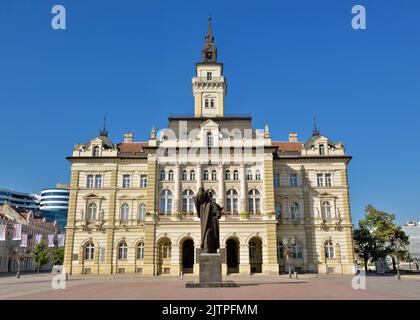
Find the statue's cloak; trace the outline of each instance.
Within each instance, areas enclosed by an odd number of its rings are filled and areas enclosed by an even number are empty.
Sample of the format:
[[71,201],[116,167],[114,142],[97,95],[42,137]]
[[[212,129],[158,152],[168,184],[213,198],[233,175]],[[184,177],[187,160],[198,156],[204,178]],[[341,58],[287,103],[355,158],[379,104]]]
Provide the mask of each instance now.
[[205,192],[203,188],[200,188],[197,194],[193,199],[197,212],[198,216],[201,221],[201,249],[206,253],[216,253],[220,246],[219,231],[219,220],[221,216],[222,208],[217,204],[213,203],[210,199],[205,197]]

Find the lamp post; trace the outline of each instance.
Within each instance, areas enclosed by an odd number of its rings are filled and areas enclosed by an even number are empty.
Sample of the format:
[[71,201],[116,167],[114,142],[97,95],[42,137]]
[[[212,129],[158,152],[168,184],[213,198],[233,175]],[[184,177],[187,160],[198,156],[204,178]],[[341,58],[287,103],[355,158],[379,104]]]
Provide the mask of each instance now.
[[292,255],[292,247],[295,243],[295,239],[293,238],[290,239],[290,238],[285,237],[283,240],[283,244],[285,249],[284,252],[285,252],[286,262],[288,266],[288,270],[289,278],[292,278],[291,270],[290,257],[291,253]]
[[400,239],[397,239],[395,242],[395,254],[394,254],[396,262],[397,272],[397,279],[400,280],[401,280],[400,273],[399,264],[398,255],[397,255],[400,249],[401,243]]

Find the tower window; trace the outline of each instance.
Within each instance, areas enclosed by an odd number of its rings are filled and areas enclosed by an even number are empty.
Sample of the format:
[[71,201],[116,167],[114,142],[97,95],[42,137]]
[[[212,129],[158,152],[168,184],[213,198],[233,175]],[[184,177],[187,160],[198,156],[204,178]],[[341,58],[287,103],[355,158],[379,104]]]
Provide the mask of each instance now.
[[207,80],[212,80],[212,72],[207,72]]
[[210,106],[211,108],[215,108],[215,104],[214,99],[211,99],[210,102]]
[[209,99],[205,99],[205,108],[209,108]]

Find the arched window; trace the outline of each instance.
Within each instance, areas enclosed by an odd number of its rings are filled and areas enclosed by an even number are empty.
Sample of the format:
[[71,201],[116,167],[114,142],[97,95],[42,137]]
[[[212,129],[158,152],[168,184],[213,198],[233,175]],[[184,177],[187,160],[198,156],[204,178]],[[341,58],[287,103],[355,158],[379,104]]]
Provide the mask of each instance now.
[[260,204],[261,200],[259,191],[255,189],[252,189],[248,194],[248,209],[249,213],[254,214],[259,214],[260,212]]
[[206,134],[206,139],[207,147],[213,147],[213,136],[211,132],[209,130]]
[[144,220],[146,215],[146,205],[143,203],[139,205],[138,218],[140,220]]
[[324,245],[325,253],[325,257],[328,258],[334,258],[334,248],[333,244],[331,240],[327,240]]
[[277,243],[277,257],[281,259],[284,258],[284,248],[283,243],[280,239]]
[[282,216],[282,206],[280,202],[278,202],[275,204],[275,208],[276,214],[277,219],[280,219]]
[[100,150],[99,146],[95,146],[93,149],[93,155],[94,157],[98,157],[100,152]]
[[144,242],[140,242],[137,246],[136,255],[136,259],[143,260],[144,258]]
[[261,175],[260,170],[256,170],[255,176],[255,180],[261,180]]
[[322,218],[327,219],[331,218],[331,207],[330,202],[326,201],[325,201],[321,203],[321,212]]
[[239,180],[239,175],[238,170],[234,170],[233,177],[234,180]]
[[249,244],[249,258],[251,259],[255,259],[259,258],[257,256],[257,246],[256,242],[252,241]]
[[238,194],[236,190],[231,189],[229,190],[228,190],[226,194],[227,206],[226,211],[227,209],[228,214],[234,214],[238,212]]
[[230,170],[226,170],[225,175],[225,180],[230,180],[231,178]]
[[217,180],[217,174],[216,170],[213,170],[211,176],[212,176],[212,180]]
[[203,179],[204,180],[206,181],[209,180],[209,174],[208,170],[204,170]]
[[162,245],[162,258],[167,259],[171,258],[171,242],[168,241],[166,242]]
[[187,170],[183,170],[182,173],[182,177],[181,177],[183,181],[189,180],[188,179],[188,175]]
[[319,154],[321,155],[325,155],[325,146],[322,144],[320,144],[319,147]]
[[160,172],[160,179],[161,181],[165,180],[165,172],[166,171],[162,170]]
[[293,219],[297,219],[299,216],[299,206],[298,202],[292,202],[290,207],[291,217]]
[[126,203],[125,203],[121,206],[120,213],[120,219],[123,220],[128,220],[129,216],[129,205]]
[[124,242],[123,242],[119,244],[118,249],[118,259],[121,260],[126,260],[128,255],[128,247],[126,243]]
[[209,108],[209,99],[205,99],[205,108]]
[[168,174],[168,179],[169,181],[173,181],[174,179],[174,174],[173,170],[170,170]]
[[211,99],[210,104],[211,102],[211,108],[214,108],[215,107],[215,103],[214,99]]
[[94,255],[95,247],[93,243],[91,242],[85,246],[84,255],[84,259],[87,260],[92,260],[94,259]]
[[193,181],[196,179],[195,175],[195,171],[193,170],[191,170],[190,175],[190,180]]
[[167,214],[171,214],[172,212],[172,193],[170,190],[166,189],[160,193],[160,211],[163,213]]
[[247,177],[246,175],[247,180],[252,180],[253,174],[252,175],[252,171],[250,168],[247,172]]
[[193,191],[189,189],[186,190],[182,192],[182,211],[185,212],[190,213],[194,211],[193,197],[194,195]]
[[90,203],[88,206],[87,214],[86,216],[86,220],[96,220],[97,212],[97,207],[96,203]]

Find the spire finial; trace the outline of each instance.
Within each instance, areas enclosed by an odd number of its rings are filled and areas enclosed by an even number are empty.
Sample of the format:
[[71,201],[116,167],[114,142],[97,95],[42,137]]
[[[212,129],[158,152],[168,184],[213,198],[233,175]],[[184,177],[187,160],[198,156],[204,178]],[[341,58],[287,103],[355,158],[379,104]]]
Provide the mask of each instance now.
[[211,19],[211,15],[209,15],[208,20],[208,36],[211,37],[212,35],[212,30]]
[[315,115],[313,118],[314,123],[313,132],[313,136],[321,134],[319,132],[319,129],[317,127],[317,121]]
[[152,126],[150,138],[151,139],[153,140],[156,139],[156,131],[155,126]]
[[209,15],[208,20],[208,32],[206,38],[206,42],[213,42],[214,40],[214,38],[212,34],[212,28],[211,19],[211,15]]
[[268,124],[265,125],[264,133],[264,137],[266,138],[270,138],[270,136]]
[[100,137],[101,136],[107,137],[108,135],[108,131],[106,129],[106,117],[104,117],[103,123],[103,127],[104,128],[100,129],[99,135],[100,133]]

